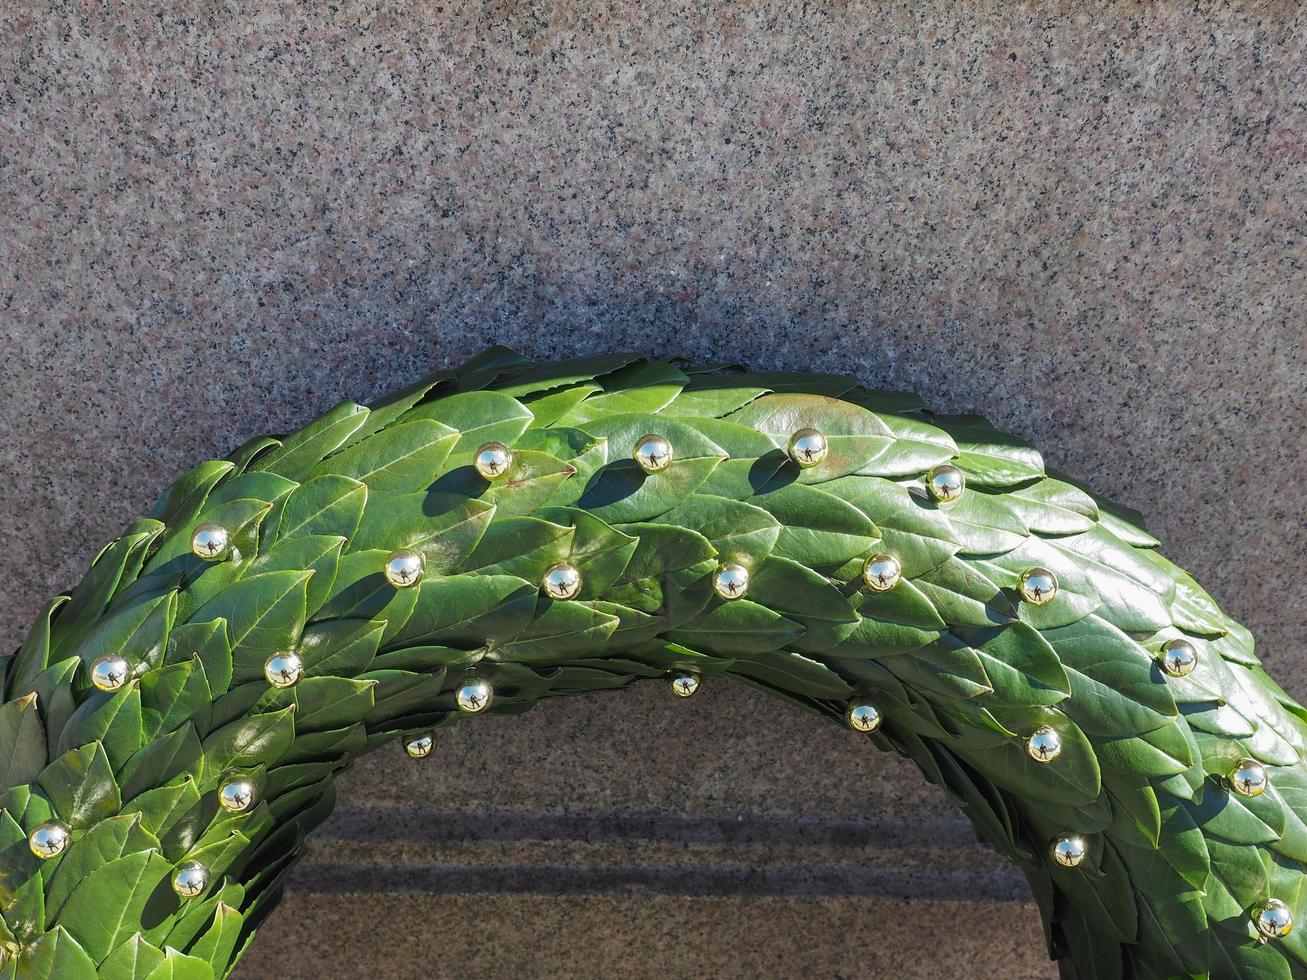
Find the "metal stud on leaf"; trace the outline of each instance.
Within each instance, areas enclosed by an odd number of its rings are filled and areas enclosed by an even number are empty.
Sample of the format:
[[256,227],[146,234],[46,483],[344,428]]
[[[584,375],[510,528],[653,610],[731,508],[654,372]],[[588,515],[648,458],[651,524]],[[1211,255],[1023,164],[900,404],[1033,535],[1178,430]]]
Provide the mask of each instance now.
[[931,497],[938,502],[946,504],[954,502],[960,498],[965,488],[965,477],[961,470],[951,464],[942,464],[931,469],[927,474],[926,484]]
[[869,703],[857,703],[849,706],[846,712],[846,720],[850,728],[859,732],[868,733],[876,731],[882,723],[882,716],[880,711],[876,706]]
[[387,582],[393,587],[399,589],[415,586],[421,579],[424,569],[424,559],[420,553],[406,548],[393,552],[387,559],[384,571]]
[[543,591],[550,599],[559,600],[569,600],[575,598],[581,590],[582,580],[579,570],[573,565],[566,563],[561,563],[553,566],[546,572],[542,584]]
[[270,684],[278,688],[288,688],[293,686],[303,677],[303,665],[300,656],[292,651],[283,651],[274,654],[265,661],[264,671],[265,677]]
[[1028,569],[1021,575],[1019,589],[1023,601],[1038,606],[1046,605],[1054,599],[1058,590],[1058,581],[1055,574],[1047,568],[1037,566]]
[[644,472],[652,474],[666,469],[671,463],[673,459],[673,449],[668,439],[658,434],[648,434],[641,437],[637,442],[633,450],[633,458]]
[[1292,930],[1294,925],[1292,913],[1286,903],[1279,899],[1272,898],[1257,910],[1255,917],[1255,924],[1263,943],[1268,939],[1279,939],[1288,935]]
[[877,592],[886,592],[892,589],[899,583],[902,575],[900,563],[895,557],[887,554],[877,554],[868,558],[863,567],[862,576],[865,583],[870,590]]
[[179,867],[172,879],[172,887],[175,893],[182,899],[193,899],[201,895],[208,887],[210,880],[210,872],[203,864],[197,861],[188,861]]
[[671,681],[671,690],[678,698],[689,698],[695,695],[701,688],[701,679],[698,675],[686,672],[675,675]]
[[455,699],[458,709],[466,713],[478,713],[488,708],[493,698],[493,689],[489,683],[477,675],[469,675],[455,693]]
[[794,432],[789,440],[788,451],[790,458],[802,468],[808,468],[818,465],[826,459],[829,451],[828,443],[824,434],[815,428],[805,427]]
[[59,856],[67,847],[71,839],[71,829],[68,824],[58,820],[50,820],[38,824],[30,834],[28,840],[29,848],[36,857],[46,860]]
[[1028,739],[1026,743],[1026,751],[1030,758],[1041,763],[1049,763],[1053,761],[1061,754],[1062,746],[1060,735],[1056,730],[1047,725],[1036,730]]
[[749,572],[745,567],[737,563],[728,563],[719,567],[714,577],[713,583],[716,594],[724,600],[733,600],[742,598],[747,594],[749,583]]
[[1170,676],[1183,677],[1191,673],[1197,665],[1199,656],[1197,648],[1193,642],[1184,638],[1172,638],[1163,646],[1161,656],[1161,664],[1164,671]]
[[1084,859],[1088,850],[1087,843],[1082,836],[1074,834],[1061,834],[1053,841],[1050,849],[1050,853],[1053,859],[1058,865],[1068,868],[1074,868],[1080,865]]
[[404,742],[404,750],[411,759],[424,759],[432,754],[435,744],[434,732],[427,731],[407,737]]
[[1229,783],[1231,787],[1238,795],[1249,798],[1260,796],[1270,783],[1266,768],[1255,760],[1246,759],[1241,761],[1229,777]]
[[506,475],[512,464],[513,454],[511,450],[501,442],[490,442],[481,446],[477,451],[474,462],[475,469],[485,480],[492,481],[500,479]]
[[222,525],[214,522],[206,522],[197,526],[192,533],[190,545],[193,555],[206,561],[219,561],[227,557],[230,546],[230,538],[228,530]]
[[92,684],[101,691],[112,692],[120,689],[129,681],[131,674],[131,666],[125,658],[114,654],[105,654],[94,661],[91,667],[90,674]]
[[225,810],[232,813],[240,813],[248,811],[253,805],[255,801],[256,792],[254,784],[250,780],[242,778],[234,778],[222,784],[219,790],[218,797],[220,806]]

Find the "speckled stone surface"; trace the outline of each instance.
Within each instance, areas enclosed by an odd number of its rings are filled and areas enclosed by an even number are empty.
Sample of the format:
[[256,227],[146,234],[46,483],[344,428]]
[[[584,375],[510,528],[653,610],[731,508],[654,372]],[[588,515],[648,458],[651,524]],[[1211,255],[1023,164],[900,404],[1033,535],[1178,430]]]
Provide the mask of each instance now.
[[[73,585],[93,553],[181,471],[261,430],[291,430],[342,398],[368,399],[498,341],[540,357],[630,348],[775,368],[849,371],[869,384],[914,389],[941,410],[977,410],[1040,445],[1051,464],[1146,512],[1169,553],[1254,631],[1268,665],[1300,699],[1307,696],[1304,488],[1307,291],[1307,15],[1300,4],[764,4],[758,3],[70,4],[17,1],[0,8],[0,632],[14,646],[46,595]],[[319,847],[276,924],[291,940],[283,952],[256,948],[241,976],[428,976],[424,937],[465,936],[480,976],[727,975],[1044,976],[1033,910],[1001,895],[960,910],[953,967],[911,954],[921,935],[902,898],[987,859],[965,846],[931,848],[932,827],[951,842],[944,800],[897,760],[859,755],[847,740],[726,685],[674,707],[654,691],[544,709],[512,722],[464,727],[421,769],[388,754],[346,778],[334,846]],[[578,895],[476,893],[475,876],[457,878],[463,893],[360,894],[329,887],[335,860],[383,864],[383,884],[419,867],[569,869]],[[911,836],[895,821],[920,815],[919,850],[905,871],[842,901],[813,885],[891,856],[812,842],[843,820]],[[658,818],[626,845],[635,866],[678,868],[653,899],[594,870],[621,866],[621,847],[576,842],[632,813]],[[681,818],[717,820],[735,815],[788,825],[773,848],[687,838]],[[773,863],[771,894],[706,896],[689,855],[713,872]],[[519,828],[493,843],[425,840],[418,830],[446,813]],[[362,818],[381,809],[400,832],[394,846]],[[384,963],[359,958],[373,936],[388,949]]]

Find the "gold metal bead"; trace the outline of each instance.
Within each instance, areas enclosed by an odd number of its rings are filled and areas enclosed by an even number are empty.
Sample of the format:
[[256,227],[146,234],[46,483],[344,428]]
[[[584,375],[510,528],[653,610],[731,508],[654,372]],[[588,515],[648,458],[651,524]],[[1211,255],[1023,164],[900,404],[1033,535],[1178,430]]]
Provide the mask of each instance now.
[[1241,761],[1234,771],[1229,775],[1229,783],[1234,792],[1241,796],[1251,798],[1260,796],[1266,789],[1269,784],[1269,778],[1265,767],[1254,760],[1246,759]]
[[671,690],[678,698],[691,698],[701,689],[701,679],[698,675],[686,672],[675,675],[671,681]]
[[29,848],[36,857],[45,860],[55,858],[64,852],[71,840],[71,829],[68,824],[58,820],[50,820],[38,824],[30,834],[28,840]]
[[582,580],[579,570],[573,565],[566,563],[560,563],[550,568],[546,573],[542,582],[542,589],[547,597],[554,600],[569,600],[575,598],[581,590]]
[[432,730],[410,736],[404,741],[404,750],[411,759],[424,759],[431,755],[435,746],[435,738]]
[[1087,842],[1082,836],[1074,834],[1062,834],[1053,841],[1050,850],[1051,857],[1059,865],[1066,868],[1075,868],[1081,864],[1088,852]]
[[256,796],[255,786],[252,781],[242,778],[234,778],[222,784],[218,793],[218,799],[221,807],[228,812],[235,813],[242,813],[248,811],[254,804]]
[[210,872],[203,864],[197,861],[188,861],[180,866],[172,878],[172,888],[179,897],[187,900],[197,898],[207,890],[210,882]]
[[713,584],[716,594],[724,600],[733,600],[742,598],[747,594],[749,583],[749,572],[745,567],[737,563],[728,563],[719,567],[714,576]]
[[1021,596],[1024,601],[1036,606],[1046,605],[1054,599],[1058,590],[1058,580],[1053,572],[1043,567],[1037,566],[1028,569],[1021,574],[1019,589]]
[[1051,763],[1061,754],[1062,748],[1061,737],[1056,730],[1047,726],[1038,729],[1027,739],[1026,750],[1029,757],[1034,760],[1041,763]]
[[809,468],[818,465],[826,459],[829,450],[828,443],[823,433],[814,428],[806,427],[794,432],[789,440],[788,451],[790,458],[802,468]]
[[92,684],[98,689],[105,692],[113,692],[122,688],[129,681],[131,674],[131,666],[125,658],[114,654],[105,654],[95,660],[91,666],[90,675]]
[[300,656],[292,651],[283,651],[274,654],[265,661],[264,671],[265,677],[270,684],[278,688],[288,688],[293,686],[303,677],[303,665]]
[[887,554],[877,554],[868,558],[864,565],[862,572],[863,579],[868,588],[876,592],[886,592],[894,588],[900,582],[902,575],[900,563],[895,557]]
[[858,732],[867,733],[876,731],[882,723],[882,716],[880,711],[876,706],[869,703],[857,703],[849,706],[846,712],[846,720],[850,728]]
[[220,561],[228,556],[230,545],[230,534],[223,525],[213,522],[199,524],[193,531],[190,544],[192,554],[206,561]]
[[424,559],[420,553],[406,548],[393,552],[387,559],[384,570],[385,579],[393,587],[399,589],[412,587],[420,581],[424,570]]
[[1292,913],[1287,905],[1281,900],[1272,898],[1257,910],[1255,918],[1255,925],[1264,943],[1267,939],[1278,939],[1287,936],[1292,930],[1294,925]]
[[474,464],[476,470],[485,480],[492,481],[500,479],[506,475],[512,465],[513,455],[512,451],[501,442],[490,442],[481,446],[476,453]]
[[664,436],[657,434],[648,434],[641,437],[634,446],[633,457],[643,471],[650,474],[662,471],[670,465],[673,459],[673,449],[669,441]]
[[965,488],[965,475],[956,467],[949,464],[942,464],[933,468],[928,472],[926,481],[928,490],[933,499],[940,503],[946,504],[954,502],[960,498]]
[[1161,658],[1161,665],[1166,674],[1177,677],[1187,676],[1194,670],[1198,662],[1198,651],[1196,645],[1188,639],[1182,638],[1172,638],[1162,647]]
[[493,689],[489,683],[480,677],[474,675],[465,679],[463,684],[455,691],[455,699],[458,709],[466,713],[478,713],[488,708],[493,699]]

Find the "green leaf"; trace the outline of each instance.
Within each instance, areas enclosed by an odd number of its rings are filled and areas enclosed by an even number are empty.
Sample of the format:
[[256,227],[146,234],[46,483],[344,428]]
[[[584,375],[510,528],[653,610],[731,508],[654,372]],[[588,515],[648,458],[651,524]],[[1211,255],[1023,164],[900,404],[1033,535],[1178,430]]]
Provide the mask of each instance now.
[[150,672],[141,678],[139,700],[145,740],[149,742],[177,728],[185,722],[198,716],[201,710],[213,699],[202,664],[197,655],[188,662],[172,664]]
[[379,433],[337,453],[317,466],[310,474],[310,479],[329,474],[347,477],[364,484],[373,492],[400,494],[425,489],[440,470],[459,439],[459,433],[451,427],[432,420],[418,420],[394,425]]
[[128,801],[148,790],[168,782],[181,773],[191,773],[198,777],[202,752],[195,724],[188,722],[176,730],[155,737],[129,758],[118,774],[123,801]]
[[244,765],[272,764],[289,749],[294,737],[293,708],[241,718],[223,727],[203,741],[205,778],[215,778],[227,769]]
[[289,495],[276,530],[276,537],[278,541],[312,535],[327,535],[351,538],[357,530],[368,498],[368,488],[362,483],[344,476],[327,474],[305,482]]
[[306,677],[295,688],[297,707],[294,730],[298,733],[332,729],[354,722],[367,715],[373,706],[374,684],[368,682],[328,676]]
[[62,925],[56,925],[51,931],[44,934],[22,952],[16,965],[23,970],[21,976],[34,978],[56,978],[60,980],[96,980],[97,976],[95,962]]
[[65,901],[84,879],[96,869],[127,854],[159,847],[158,841],[142,827],[139,814],[124,814],[103,820],[73,842],[58,864],[48,883],[46,891],[46,906],[51,917],[57,919]]
[[324,415],[297,432],[281,441],[280,445],[265,454],[253,464],[255,469],[272,472],[301,483],[319,462],[344,444],[365,422],[369,414],[367,408],[350,402],[342,402]]
[[282,540],[261,554],[249,565],[249,574],[254,575],[275,571],[313,570],[314,575],[309,581],[306,594],[306,606],[310,616],[319,609],[331,593],[335,583],[339,564],[346,539],[338,535],[309,535]]
[[151,971],[164,961],[164,952],[145,941],[140,933],[135,933],[114,949],[100,966],[99,973],[101,980],[142,980],[149,975]]
[[[61,732],[56,754],[61,755],[73,748],[97,741],[102,745],[111,767],[116,770],[143,745],[143,738],[141,694],[136,681],[115,692],[92,691],[72,715]],[[153,670],[147,677],[158,672]]]
[[157,851],[150,850],[133,853],[104,864],[90,872],[71,893],[63,906],[61,922],[93,960],[98,962],[139,930],[144,911],[156,889],[170,878],[173,868]]
[[728,602],[718,602],[668,634],[669,639],[693,649],[703,650],[717,655],[732,656],[778,649],[800,637],[805,632],[802,625],[750,600],[741,599]]
[[30,783],[44,768],[47,762],[46,734],[37,709],[37,694],[27,694],[0,706],[0,792],[14,786]]
[[492,523],[473,552],[459,569],[464,573],[476,571],[484,575],[510,575],[533,582],[540,581],[548,569],[568,557],[575,529],[535,517],[509,517]]
[[170,635],[166,663],[184,663],[197,657],[203,666],[206,679],[212,693],[216,695],[226,690],[230,684],[232,671],[230,644],[227,635],[227,626],[225,618],[209,622],[194,622],[181,625],[175,628]]
[[446,644],[469,644],[503,643],[519,634],[529,623],[535,610],[539,587],[513,576],[471,574],[437,578],[425,577],[412,592],[417,592],[417,604],[404,629],[393,638],[395,643],[434,642]]
[[[427,571],[433,574],[445,574],[458,567],[473,551],[495,514],[495,506],[490,502],[453,495],[422,492],[394,497],[379,497],[366,509],[357,534],[350,541],[348,549],[351,553],[378,551],[384,554],[403,548],[411,548],[422,552],[426,560]],[[353,581],[342,566],[339,581],[343,586]]]
[[195,942],[189,950],[190,954],[209,963],[216,975],[221,976],[233,957],[244,920],[240,912],[235,908],[220,901],[215,910],[212,924]]
[[994,688],[993,698],[1018,706],[1048,705],[1055,704],[1070,696],[1071,690],[1070,682],[1054,650],[1040,632],[1020,622],[1004,626],[971,630],[954,631],[977,652]]
[[737,561],[750,564],[770,554],[775,546],[781,531],[780,523],[766,510],[746,503],[703,494],[690,494],[677,506],[660,517],[661,521],[674,526],[688,528],[702,534],[711,544],[724,561]]
[[141,602],[110,613],[96,624],[76,650],[75,655],[88,666],[101,656],[107,654],[121,655],[137,665],[153,667],[162,659],[176,607],[177,596],[174,591],[148,601]]
[[780,523],[781,529],[773,550],[774,555],[795,560],[815,568],[838,566],[854,558],[867,556],[879,538],[879,531],[862,511],[823,489],[798,483],[762,491],[749,498],[748,502],[766,510]]
[[126,808],[128,812],[140,814],[142,828],[158,837],[163,837],[199,803],[200,797],[194,776],[188,773],[170,783],[142,793],[135,797]]
[[104,749],[98,741],[63,753],[41,772],[36,781],[52,803],[57,814],[74,828],[85,828],[118,812],[121,804],[120,792]]
[[293,649],[305,625],[307,585],[312,573],[305,571],[280,571],[251,576],[226,589],[203,606],[191,619],[198,621],[225,618],[228,625],[228,635],[233,653],[234,679],[238,682],[261,676],[265,660],[278,650]]
[[328,622],[316,623],[305,629],[299,649],[306,677],[332,675],[353,676],[365,670],[374,658],[380,646],[384,624],[363,620],[335,620]]
[[403,416],[402,421],[407,423],[425,419],[434,420],[458,431],[460,436],[450,455],[453,461],[460,463],[487,442],[496,441],[511,446],[527,428],[533,417],[531,412],[515,399],[498,392],[477,391],[458,393],[418,406]]
[[823,699],[846,699],[854,693],[854,688],[826,665],[793,652],[774,650],[740,653],[730,668],[730,672],[762,681],[785,692]]

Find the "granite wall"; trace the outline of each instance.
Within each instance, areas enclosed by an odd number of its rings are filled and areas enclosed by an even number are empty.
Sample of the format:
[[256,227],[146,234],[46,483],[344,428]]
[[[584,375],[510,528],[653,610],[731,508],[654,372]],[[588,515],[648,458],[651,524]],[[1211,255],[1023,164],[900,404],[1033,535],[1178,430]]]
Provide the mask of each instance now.
[[[497,341],[542,357],[630,348],[777,368],[847,371],[872,384],[915,389],[941,410],[975,409],[1042,446],[1050,462],[1149,514],[1168,551],[1256,633],[1264,659],[1298,697],[1307,696],[1303,478],[1307,297],[1307,17],[1301,4],[1085,3],[400,3],[16,2],[0,7],[0,630],[13,646],[47,595],[72,585],[93,553],[181,471],[261,430],[293,429],[343,397],[367,399]],[[253,978],[483,976],[1052,976],[1023,884],[998,864],[906,766],[724,683],[683,705],[652,689],[459,727],[425,765],[388,751],[344,780],[340,807],[240,974]]]

